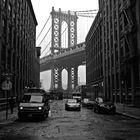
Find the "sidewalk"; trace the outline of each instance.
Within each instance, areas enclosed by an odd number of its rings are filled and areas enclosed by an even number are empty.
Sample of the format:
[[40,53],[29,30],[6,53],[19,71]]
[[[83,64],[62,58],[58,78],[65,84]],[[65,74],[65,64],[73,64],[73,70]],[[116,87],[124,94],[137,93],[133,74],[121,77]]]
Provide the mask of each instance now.
[[131,117],[132,118],[140,120],[140,108],[131,107],[123,104],[116,104],[116,112],[119,114]]
[[17,118],[17,107],[15,107],[12,115],[9,108],[8,111],[8,116],[6,121],[6,110],[0,111],[0,125],[7,124],[16,120]]

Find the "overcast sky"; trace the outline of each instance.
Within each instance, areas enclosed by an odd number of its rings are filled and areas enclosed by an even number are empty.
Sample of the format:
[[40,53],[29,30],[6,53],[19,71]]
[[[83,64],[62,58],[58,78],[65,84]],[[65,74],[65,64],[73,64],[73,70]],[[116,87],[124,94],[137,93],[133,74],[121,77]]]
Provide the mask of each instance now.
[[41,30],[41,29],[49,16],[51,11],[53,6],[55,10],[59,10],[60,7],[62,11],[69,11],[67,10],[74,11],[80,11],[91,10],[98,9],[98,0],[31,0],[38,23],[37,30],[37,36],[38,34]]
[[[31,0],[38,24],[36,30],[36,35],[37,37],[43,27],[48,18],[49,17],[53,6],[56,11],[58,11],[60,7],[61,9],[61,11],[69,11],[67,10],[74,11],[80,11],[93,10],[98,9],[98,0]],[[77,29],[78,40],[81,35],[81,34],[85,36],[80,37],[83,38],[80,40],[83,40],[78,42],[78,43],[84,41],[86,35],[94,19],[92,18],[93,19],[86,18],[84,23],[80,23],[80,25],[84,24],[87,31],[85,33],[83,27],[80,28],[79,25],[77,25],[79,29],[80,30]],[[46,71],[48,72],[41,72],[40,77],[41,81],[43,81],[43,86],[45,89],[49,89],[50,85],[51,77],[50,71]],[[79,68],[78,80],[81,82],[86,82],[86,77],[84,73],[85,73],[85,67],[80,67],[82,68]],[[63,75],[62,84],[67,83],[67,75],[65,69],[62,73]],[[37,40],[39,40],[36,44],[38,47],[39,42],[43,37],[39,36],[41,37]],[[43,51],[44,48],[43,44],[41,47]],[[48,28],[49,30],[49,27]],[[81,33],[82,32],[84,33]]]

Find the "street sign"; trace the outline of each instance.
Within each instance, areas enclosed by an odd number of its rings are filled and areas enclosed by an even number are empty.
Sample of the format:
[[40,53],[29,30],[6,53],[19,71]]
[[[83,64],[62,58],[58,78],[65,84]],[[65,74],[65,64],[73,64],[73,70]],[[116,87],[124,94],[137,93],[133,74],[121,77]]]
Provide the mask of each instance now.
[[11,81],[9,81],[5,80],[2,84],[2,90],[10,90],[12,88],[12,84]]

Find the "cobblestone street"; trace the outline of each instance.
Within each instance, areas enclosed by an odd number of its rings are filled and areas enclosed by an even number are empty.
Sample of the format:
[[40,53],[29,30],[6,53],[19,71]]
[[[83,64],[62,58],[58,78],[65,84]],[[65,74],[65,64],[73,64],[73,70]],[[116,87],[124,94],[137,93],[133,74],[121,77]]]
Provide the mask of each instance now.
[[80,112],[78,111],[65,111],[64,105],[65,101],[65,100],[61,101],[53,101],[51,104],[51,110],[48,118],[44,121],[30,119],[22,121],[17,120],[12,123],[8,124],[4,126],[1,126],[0,133],[0,139],[3,140],[26,140],[33,140],[31,139],[37,140],[52,139],[50,140],[56,139],[61,140],[65,139],[66,140],[87,140],[91,139],[100,140],[139,140],[140,138],[139,129],[140,131],[140,125],[139,120],[134,119],[119,115],[107,115],[97,114],[93,112],[93,110],[82,108]]

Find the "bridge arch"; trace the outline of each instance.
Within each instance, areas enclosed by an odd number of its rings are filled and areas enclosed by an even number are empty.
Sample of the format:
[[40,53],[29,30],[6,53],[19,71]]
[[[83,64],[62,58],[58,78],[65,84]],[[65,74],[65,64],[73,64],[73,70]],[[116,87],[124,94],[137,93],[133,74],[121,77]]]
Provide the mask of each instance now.
[[78,17],[77,17],[76,13],[70,12],[71,11],[66,12],[62,12],[60,8],[59,7],[59,11],[55,11],[53,6],[52,9],[52,13],[51,11],[52,21],[52,40],[51,53],[54,54],[56,53],[54,52],[61,52],[62,49],[61,40],[62,35],[61,37],[62,30],[61,29],[62,27],[61,26],[63,22],[67,23],[68,27],[68,47],[71,47],[77,44],[77,21]]
[[64,48],[68,48],[68,26],[67,22],[63,21],[61,27],[61,48],[63,49]]
[[[78,85],[81,85],[86,84],[86,66],[84,65],[79,65],[78,70]],[[82,80],[81,81],[81,79],[82,79]]]
[[[59,7],[59,11],[55,11],[53,6],[52,9],[52,13],[51,11],[52,21],[52,35],[51,54],[53,55],[57,53],[58,54],[62,52],[66,47],[66,45],[68,49],[69,48],[77,44],[77,21],[78,17],[77,17],[76,13],[73,13],[69,11],[67,12],[63,12]],[[61,78],[59,78],[61,74],[60,75],[59,68],[57,69],[53,67],[52,67],[51,71],[52,71],[51,81],[52,81],[51,85],[52,89],[57,88],[62,88],[62,83]],[[65,44],[65,48],[62,48],[62,46],[64,47],[61,40],[63,40],[63,36],[60,36],[64,33],[62,32],[66,29],[63,29],[63,23],[65,28],[66,24],[67,26],[67,39],[65,38],[66,43]],[[68,85],[70,85],[69,83],[68,81]],[[58,86],[58,87],[56,86],[57,84]]]
[[64,68],[62,71],[62,75],[61,79],[62,83],[62,88],[63,90],[67,90],[68,78],[68,73],[66,69]]

